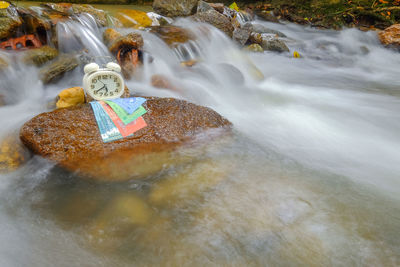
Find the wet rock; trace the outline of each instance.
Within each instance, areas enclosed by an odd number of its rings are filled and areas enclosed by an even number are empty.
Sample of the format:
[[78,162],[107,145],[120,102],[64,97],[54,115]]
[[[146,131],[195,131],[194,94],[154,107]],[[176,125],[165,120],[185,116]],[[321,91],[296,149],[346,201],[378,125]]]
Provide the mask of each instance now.
[[400,48],[400,24],[395,24],[378,33],[379,39],[382,44],[386,46],[390,46],[398,48]]
[[46,4],[41,4],[42,7],[52,10],[57,11],[62,16],[56,16],[56,18],[61,18],[64,16],[77,15],[81,14],[86,13],[90,14],[96,21],[99,26],[106,26],[107,24],[106,14],[104,10],[97,9],[90,5],[84,4],[59,3],[44,3]]
[[114,42],[116,39],[122,36],[122,34],[116,30],[112,28],[107,28],[103,33],[103,40],[104,42],[107,46]]
[[281,40],[276,38],[270,38],[266,37],[268,38],[264,38],[261,44],[264,50],[268,51],[283,52],[288,52],[290,51],[286,44]]
[[57,109],[58,108],[65,108],[74,106],[85,103],[85,94],[83,88],[79,87],[73,87],[71,88],[65,89],[60,92],[58,96],[58,100],[56,104]]
[[29,154],[16,137],[12,136],[7,136],[0,144],[0,172],[8,172],[16,170],[17,168],[29,158]]
[[22,25],[22,21],[20,17],[17,12],[16,8],[12,5],[11,4],[8,8],[0,9],[0,39],[7,38],[11,38],[16,32],[18,28]]
[[240,28],[236,28],[233,32],[233,37],[231,37],[241,45],[245,45],[248,40],[250,36],[252,28],[251,27],[251,26],[247,24]]
[[264,10],[262,11],[257,13],[257,16],[266,21],[277,23],[279,23],[279,21],[277,17],[276,17],[270,12]]
[[46,44],[47,42],[47,31],[50,31],[52,26],[51,21],[48,16],[45,16],[42,12],[29,8],[27,9],[19,7],[18,12],[21,17],[23,21],[23,24],[24,32],[30,33],[34,33],[38,37],[42,44]]
[[49,84],[47,83],[55,82],[61,78],[66,72],[71,71],[80,65],[80,63],[76,56],[72,55],[63,55],[46,65],[41,68],[39,75],[44,84]]
[[139,51],[135,49],[131,49],[127,50],[122,50],[118,53],[117,58],[118,63],[121,67],[122,72],[123,76],[127,79],[129,79],[135,74],[137,67],[141,65],[142,62],[140,61],[139,56]]
[[165,75],[160,74],[156,74],[151,77],[151,85],[154,87],[164,89],[168,89],[174,91],[179,91],[176,87],[172,85],[170,81]]
[[252,32],[263,34],[273,34],[279,37],[283,37],[283,38],[287,37],[285,34],[279,31],[274,30],[267,27],[263,25],[259,24],[253,24],[247,23],[245,24],[250,26],[247,26],[252,28]]
[[30,64],[35,65],[39,67],[43,65],[49,61],[57,57],[58,55],[58,50],[52,47],[48,46],[42,46],[44,47],[34,49],[26,50],[28,51],[24,52],[23,60],[25,64]]
[[105,11],[98,9],[97,9],[90,5],[73,4],[72,7],[73,12],[74,14],[78,14],[87,13],[93,16],[98,24],[101,26],[106,26],[107,24],[106,14]]
[[189,16],[195,13],[196,11],[197,4],[198,0],[155,0],[153,3],[153,8],[155,12],[164,16],[170,17]]
[[123,27],[132,27],[137,29],[141,28],[145,28],[151,26],[153,22],[147,15],[146,12],[135,10],[131,10],[126,9],[122,10],[119,10],[116,16],[117,19],[121,22]]
[[247,46],[246,45],[245,50],[253,52],[262,52],[264,51],[262,47],[258,44],[252,44]]
[[7,60],[0,56],[0,71],[2,71],[8,67],[9,65]]
[[213,10],[214,8],[208,3],[204,1],[200,0],[198,3],[197,8],[197,13],[201,12],[205,12],[209,10]]
[[131,33],[127,35],[118,37],[119,33],[115,31],[109,30],[104,37],[108,43],[108,39],[116,38],[109,46],[109,51],[117,56],[118,63],[121,67],[123,76],[127,79],[130,79],[134,73],[137,67],[141,62],[139,56],[140,51],[144,43],[141,34],[137,33]]
[[154,26],[156,27],[152,27],[150,32],[154,33],[157,36],[170,46],[173,46],[180,43],[185,43],[190,40],[194,40],[195,38],[194,34],[188,30],[175,26]]
[[121,49],[126,49],[126,50],[130,49],[134,49],[139,50],[142,48],[144,43],[141,34],[137,33],[130,33],[126,35],[119,37],[113,41],[109,47],[110,52],[114,53],[115,54]]
[[193,60],[183,61],[179,64],[184,67],[191,67],[197,64],[198,62],[198,60],[195,60],[191,59]]
[[232,37],[232,34],[234,29],[231,23],[230,19],[225,16],[214,10],[209,10],[205,12],[202,12],[198,13],[192,17],[197,21],[199,22],[203,22],[208,23],[212,25],[218,29],[222,31],[230,37]]
[[225,5],[222,3],[209,3],[209,7],[210,6],[220,13],[223,13],[224,11]]
[[256,33],[251,33],[250,38],[251,42],[261,45],[261,46],[265,51],[284,52],[288,52],[290,51],[286,44],[281,40],[273,36]]
[[[169,98],[149,98],[144,105],[147,111],[143,117],[147,124],[145,128],[138,131],[132,136],[109,143],[103,143],[93,112],[89,104],[69,108],[59,109],[38,115],[22,126],[20,133],[20,137],[23,143],[34,153],[56,162],[61,166],[69,170],[78,172],[82,175],[92,178],[103,180],[126,180],[136,178],[142,178],[161,170],[170,164],[176,164],[178,157],[174,157],[175,150],[191,143],[198,133],[211,129],[220,129],[219,135],[229,132],[231,123],[213,110],[180,100]],[[186,154],[178,158],[184,161]]]

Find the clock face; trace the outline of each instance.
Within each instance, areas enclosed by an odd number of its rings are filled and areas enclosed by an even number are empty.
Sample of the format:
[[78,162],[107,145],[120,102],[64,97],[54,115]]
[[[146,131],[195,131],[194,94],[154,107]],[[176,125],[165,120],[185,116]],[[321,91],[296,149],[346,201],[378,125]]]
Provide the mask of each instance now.
[[110,71],[104,71],[95,73],[87,77],[87,90],[90,95],[97,100],[106,99],[116,98],[121,96],[123,92],[124,88],[123,89],[124,84],[121,76],[117,74]]

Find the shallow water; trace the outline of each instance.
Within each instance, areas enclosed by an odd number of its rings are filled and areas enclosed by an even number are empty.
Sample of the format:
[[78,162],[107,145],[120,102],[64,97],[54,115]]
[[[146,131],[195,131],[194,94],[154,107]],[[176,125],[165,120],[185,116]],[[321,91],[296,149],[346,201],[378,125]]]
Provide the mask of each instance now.
[[[209,27],[182,20],[175,24],[191,29],[198,37],[194,42],[172,49],[151,33],[143,33],[145,41],[145,65],[128,84],[131,92],[137,94],[176,97],[213,108],[234,123],[234,136],[209,142],[207,132],[197,140],[204,146],[194,149],[186,149],[168,156],[173,163],[160,172],[145,179],[116,183],[95,183],[60,169],[43,159],[35,157],[13,173],[0,175],[0,266],[69,266],[73,265],[96,266],[160,265],[299,266],[398,266],[400,262],[400,176],[400,104],[397,69],[400,58],[399,54],[381,47],[374,32],[363,32],[353,29],[341,31],[321,31],[289,24],[285,25],[262,23],[287,35],[287,42],[292,52],[298,50],[303,57],[297,60],[289,54],[251,54],[240,50],[221,33]],[[61,89],[81,85],[82,71],[76,70],[53,86],[43,86],[37,79],[37,69],[16,64],[0,81],[2,92],[11,105],[0,107],[1,136],[16,130],[31,117],[47,109],[47,105]],[[94,59],[101,63],[105,49],[99,40],[102,31],[90,26],[90,18],[81,18],[82,25],[66,23],[62,29],[84,35],[86,45]],[[153,74],[164,74],[177,90],[171,91],[152,87],[149,82]],[[179,61],[197,58],[200,62],[191,68],[182,68]]]

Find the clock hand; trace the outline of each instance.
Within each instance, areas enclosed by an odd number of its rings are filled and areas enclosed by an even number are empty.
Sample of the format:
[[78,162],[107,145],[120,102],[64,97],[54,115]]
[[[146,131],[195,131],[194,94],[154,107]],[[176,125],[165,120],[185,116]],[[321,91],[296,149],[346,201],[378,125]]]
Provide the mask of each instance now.
[[103,86],[97,90],[93,91],[96,93],[97,93],[102,90],[105,89],[106,89],[107,93],[108,91],[108,90],[105,84],[103,84]]

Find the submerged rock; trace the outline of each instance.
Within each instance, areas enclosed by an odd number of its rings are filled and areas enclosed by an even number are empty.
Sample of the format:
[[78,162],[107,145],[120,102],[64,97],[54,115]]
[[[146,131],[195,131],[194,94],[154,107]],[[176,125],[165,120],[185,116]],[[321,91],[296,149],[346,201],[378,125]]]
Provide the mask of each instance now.
[[252,44],[247,46],[246,45],[245,50],[253,52],[262,52],[264,51],[262,47],[258,44]]
[[216,162],[213,160],[204,160],[206,161],[201,161],[187,167],[182,171],[169,176],[163,179],[154,185],[149,195],[149,200],[151,204],[159,206],[174,206],[179,205],[179,201],[182,205],[186,201],[196,198],[202,193],[214,187],[228,176],[229,170],[227,169],[222,169],[219,165],[220,162]]
[[30,64],[35,65],[39,67],[43,65],[49,61],[57,57],[58,55],[58,50],[52,47],[48,46],[42,46],[44,47],[33,49],[27,50],[23,56],[23,60],[25,64]]
[[196,11],[197,4],[198,0],[155,0],[153,3],[153,8],[155,12],[164,16],[170,17],[189,16],[195,13]]
[[400,24],[395,24],[378,33],[379,38],[382,44],[386,45],[387,46],[391,46],[396,48],[400,48]]
[[74,69],[80,65],[80,63],[76,56],[72,55],[64,55],[59,57],[49,64],[44,66],[40,71],[39,75],[44,84],[54,82],[60,79],[65,73]]
[[7,68],[9,65],[7,60],[0,56],[0,71],[1,71]]
[[74,106],[85,103],[85,94],[83,88],[79,87],[73,87],[71,88],[65,89],[60,92],[58,96],[58,100],[56,104],[57,109],[58,108],[65,108]]
[[[176,149],[190,144],[197,134],[209,129],[230,129],[231,123],[213,110],[180,100],[169,98],[150,98],[144,105],[147,111],[143,117],[148,126],[129,137],[109,143],[103,143],[91,107],[87,104],[80,106],[56,110],[38,115],[22,126],[20,133],[20,137],[23,143],[34,153],[56,162],[61,166],[71,171],[76,171],[87,177],[103,180],[125,180],[135,178],[142,178],[158,172],[170,164],[176,164],[178,160],[184,160],[186,156],[179,158],[171,156]],[[225,133],[224,130],[219,134]]]
[[176,44],[181,43],[185,43],[190,40],[194,40],[195,38],[194,34],[188,30],[186,29],[175,26],[154,26],[156,27],[152,27],[150,32],[154,33],[157,36],[170,46],[174,46]]
[[222,31],[230,37],[232,37],[232,35],[234,28],[232,25],[231,20],[225,16],[215,10],[209,10],[205,12],[200,12],[193,16],[194,20],[198,21],[199,22],[203,22],[208,23],[212,25],[218,29]]

